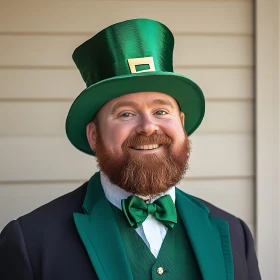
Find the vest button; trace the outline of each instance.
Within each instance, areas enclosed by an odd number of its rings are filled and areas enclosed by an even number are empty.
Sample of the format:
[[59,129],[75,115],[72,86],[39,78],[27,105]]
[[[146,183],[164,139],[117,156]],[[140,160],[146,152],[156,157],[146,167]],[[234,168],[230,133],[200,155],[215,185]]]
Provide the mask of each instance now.
[[162,275],[164,273],[164,269],[162,267],[158,267],[157,269],[157,273],[160,275]]

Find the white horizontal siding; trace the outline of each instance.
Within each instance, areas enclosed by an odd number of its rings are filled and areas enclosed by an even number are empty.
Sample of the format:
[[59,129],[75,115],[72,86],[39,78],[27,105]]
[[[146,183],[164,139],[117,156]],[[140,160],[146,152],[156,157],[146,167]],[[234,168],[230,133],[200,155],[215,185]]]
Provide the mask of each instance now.
[[227,211],[243,220],[249,227],[253,235],[255,230],[254,211],[254,206],[255,202],[252,193],[254,193],[254,182],[253,178],[225,179],[218,179],[220,180],[215,179],[211,180],[198,180],[186,179],[181,182],[179,186],[182,190],[194,196],[202,199],[209,202],[222,209],[226,209]]
[[[254,197],[251,195],[253,191],[253,180],[250,178],[243,178],[241,179],[229,179],[199,180],[185,179],[180,183],[179,188],[188,193],[195,196],[207,201],[211,201],[215,206],[225,209],[236,216],[241,218],[250,224],[252,224],[255,222],[251,219],[254,215]],[[239,196],[241,192],[243,195]]]
[[[0,184],[0,204],[2,209],[9,209],[9,211],[0,211],[0,231],[10,220],[15,219],[22,215],[27,213],[59,196],[78,188],[83,183],[81,181],[72,182],[24,183]],[[230,212],[246,221],[247,224],[252,225],[253,209],[253,199],[251,195],[253,187],[252,180],[248,179],[229,180],[223,179],[225,180],[213,180],[209,181],[193,180],[183,181],[179,187],[183,190],[188,192],[191,194],[209,201],[211,201],[223,209],[227,208]],[[224,200],[218,199],[222,195]],[[241,198],[239,193],[242,192],[243,196]],[[10,207],[11,200],[14,206]],[[239,204],[235,204],[236,200],[238,200]]]
[[253,105],[251,101],[233,101],[229,102],[219,101],[209,101],[208,100],[204,119],[201,125],[197,131],[197,133],[234,133],[249,133],[253,131]]
[[10,32],[23,33],[21,32],[67,33],[90,33],[97,32],[109,25],[126,19],[142,17],[143,18],[150,18],[161,21],[173,30],[173,32],[187,33],[225,33],[230,34],[234,33],[247,34],[251,34],[252,30],[252,2],[246,1],[242,2],[232,1],[166,1],[159,3],[159,1],[137,1],[66,1],[59,0],[57,1],[16,0],[12,1],[6,1],[2,0],[0,3],[4,6],[0,10],[0,32],[6,33]]
[[[47,101],[43,102],[11,102],[4,102],[0,102],[0,136],[52,136],[65,135],[65,118],[72,103],[68,101],[55,101],[51,102]],[[205,119],[197,133],[215,133],[248,132],[252,132],[252,118],[253,114],[252,109],[252,102],[248,101],[224,102],[214,101],[210,101],[207,103]]]
[[[89,178],[96,170],[94,158],[84,154],[73,148],[69,141],[64,137],[0,137],[0,153],[5,161],[2,161],[2,165],[0,169],[0,175],[1,181],[38,181],[42,180],[46,181],[51,180],[79,180]],[[192,137],[192,154],[190,162],[190,168],[187,176],[191,178],[228,177],[249,177],[253,176],[253,170],[252,159],[253,155],[252,138],[250,134],[227,134],[197,134]]]
[[253,1],[230,0],[224,1],[205,0],[175,1],[116,1],[50,1],[20,0],[8,1],[0,0],[0,83],[0,230],[8,221],[28,212],[46,202],[77,187],[97,170],[94,159],[79,152],[70,144],[65,135],[64,128],[65,118],[71,103],[85,86],[71,58],[73,51],[77,46],[103,28],[110,24],[130,18],[145,17],[159,20],[167,25],[175,34],[175,44],[174,65],[176,71],[189,77],[198,83],[203,90],[207,99],[205,119],[198,131],[191,137],[193,145],[190,167],[185,180],[179,185],[183,190],[209,201],[241,218],[254,230],[254,179],[253,156],[254,147],[253,124],[253,108],[254,104],[253,85]]
[[[68,67],[75,65],[71,57],[75,48],[90,37],[87,35],[64,36],[52,35],[0,35],[0,51],[3,55],[0,58],[0,67],[21,67],[25,66]],[[187,35],[189,36],[179,36],[175,37],[176,42],[174,56],[174,66],[220,66],[252,66],[253,62],[252,45],[252,36],[201,36],[203,35],[195,36]]]
[[[56,68],[46,69],[42,68],[32,69],[24,68],[0,69],[0,100],[36,100],[72,100],[86,87],[76,68],[74,66],[70,69],[54,69]],[[222,67],[218,68],[204,67],[193,68],[187,67],[183,68],[175,67],[175,71],[189,77],[198,83],[200,87],[204,90],[205,97],[208,99],[236,100],[253,99],[253,69],[250,67],[244,69],[238,66],[235,68],[226,68]]]

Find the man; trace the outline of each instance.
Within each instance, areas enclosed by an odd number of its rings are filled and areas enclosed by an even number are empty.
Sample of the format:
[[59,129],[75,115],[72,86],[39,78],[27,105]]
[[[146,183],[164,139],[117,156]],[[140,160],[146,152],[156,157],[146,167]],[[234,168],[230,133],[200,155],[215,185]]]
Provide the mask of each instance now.
[[8,224],[0,236],[0,279],[11,280],[21,279],[25,280],[42,279],[46,280],[71,279],[91,280],[96,279],[181,279],[230,280],[260,279],[260,275],[252,237],[248,228],[242,221],[210,204],[180,191],[175,186],[183,177],[187,168],[190,151],[189,135],[193,133],[200,124],[204,115],[204,97],[199,87],[189,79],[173,72],[172,59],[174,40],[171,31],[161,23],[146,19],[137,19],[119,23],[108,27],[81,45],[74,51],[73,58],[87,85],[71,106],[66,122],[67,135],[72,144],[81,151],[96,156],[100,171],[78,189]]

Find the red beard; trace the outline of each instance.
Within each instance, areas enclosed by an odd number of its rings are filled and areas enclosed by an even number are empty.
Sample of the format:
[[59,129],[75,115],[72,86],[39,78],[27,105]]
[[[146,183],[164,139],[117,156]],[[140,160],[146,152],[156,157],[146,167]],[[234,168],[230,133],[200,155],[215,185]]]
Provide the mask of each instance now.
[[[149,137],[141,135],[130,137],[126,140],[122,146],[123,153],[122,156],[116,156],[105,149],[106,148],[103,143],[99,128],[97,123],[97,128],[96,153],[98,165],[101,171],[109,178],[110,182],[133,194],[144,196],[154,197],[165,192],[171,187],[175,185],[183,178],[188,167],[188,162],[190,150],[190,142],[186,134],[185,139],[183,142],[177,149],[173,151],[172,146],[172,139],[166,135],[153,134]],[[161,144],[163,149],[160,153],[147,154],[143,155],[131,151],[131,147],[154,144]]]

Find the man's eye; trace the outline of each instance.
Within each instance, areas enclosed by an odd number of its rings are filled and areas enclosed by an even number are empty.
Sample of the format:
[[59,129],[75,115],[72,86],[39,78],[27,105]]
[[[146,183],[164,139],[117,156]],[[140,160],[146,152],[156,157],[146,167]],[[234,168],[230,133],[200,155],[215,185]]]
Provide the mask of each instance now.
[[121,114],[120,117],[128,117],[132,116],[132,113],[124,112],[126,113]]
[[155,114],[158,115],[164,115],[168,114],[166,111],[162,110],[158,110],[158,112],[157,110]]

